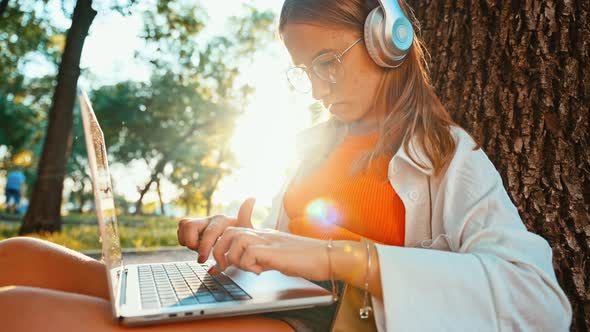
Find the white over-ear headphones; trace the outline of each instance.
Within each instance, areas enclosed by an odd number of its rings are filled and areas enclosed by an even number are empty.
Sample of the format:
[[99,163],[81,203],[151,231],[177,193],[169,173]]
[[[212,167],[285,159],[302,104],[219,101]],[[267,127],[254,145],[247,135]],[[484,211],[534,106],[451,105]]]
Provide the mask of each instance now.
[[364,27],[364,38],[367,51],[375,63],[382,67],[391,68],[395,68],[401,65],[411,46],[414,38],[414,31],[410,22],[402,10],[397,0],[379,0],[380,6],[372,10],[367,17]]

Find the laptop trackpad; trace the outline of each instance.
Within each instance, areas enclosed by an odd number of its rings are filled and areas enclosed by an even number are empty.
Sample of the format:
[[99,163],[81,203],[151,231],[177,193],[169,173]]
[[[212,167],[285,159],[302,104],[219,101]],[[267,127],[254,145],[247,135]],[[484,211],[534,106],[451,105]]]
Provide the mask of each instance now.
[[232,266],[227,268],[224,272],[229,277],[256,300],[283,300],[304,297],[309,297],[330,295],[330,292],[305,279],[297,277],[289,277],[277,271],[268,271],[264,272],[259,275],[241,270]]

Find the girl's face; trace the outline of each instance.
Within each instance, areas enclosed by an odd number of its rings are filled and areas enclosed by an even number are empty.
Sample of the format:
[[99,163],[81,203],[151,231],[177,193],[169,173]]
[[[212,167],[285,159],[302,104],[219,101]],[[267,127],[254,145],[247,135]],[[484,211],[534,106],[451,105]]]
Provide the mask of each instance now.
[[[374,63],[367,52],[362,40],[341,57],[343,75],[334,83],[320,79],[308,69],[312,85],[312,96],[319,101],[340,121],[351,125],[351,129],[358,127],[360,131],[373,129],[376,122],[376,113],[373,107],[375,95],[382,76],[382,69]],[[313,60],[320,55],[330,52],[334,54],[339,54],[359,39],[358,33],[352,30],[340,28],[329,28],[324,26],[307,24],[289,23],[283,28],[282,37],[285,44],[295,65],[310,68]]]

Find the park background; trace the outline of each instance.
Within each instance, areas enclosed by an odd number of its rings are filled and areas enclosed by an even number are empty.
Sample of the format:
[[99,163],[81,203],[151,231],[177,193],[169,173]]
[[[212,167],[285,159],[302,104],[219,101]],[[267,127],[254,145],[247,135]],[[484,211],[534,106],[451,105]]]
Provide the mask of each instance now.
[[[82,251],[100,248],[77,96],[79,87],[87,91],[105,133],[121,227],[121,242],[126,249],[176,246],[176,221],[183,215],[235,214],[243,198],[257,197],[253,221],[260,222],[268,213],[273,195],[280,186],[295,157],[296,132],[326,118],[326,112],[308,96],[295,94],[289,87],[283,74],[290,65],[289,56],[275,33],[281,0],[223,1],[44,0],[36,1],[0,0],[0,188],[10,170],[23,167],[28,182],[21,214],[0,213],[0,239],[24,234],[43,238]],[[586,1],[409,1],[421,25],[419,31],[430,53],[429,66],[436,91],[455,120],[474,135],[497,168],[527,227],[547,239],[553,248],[556,273],[574,308],[573,332],[590,330],[590,150],[589,145],[590,61],[590,4]]]

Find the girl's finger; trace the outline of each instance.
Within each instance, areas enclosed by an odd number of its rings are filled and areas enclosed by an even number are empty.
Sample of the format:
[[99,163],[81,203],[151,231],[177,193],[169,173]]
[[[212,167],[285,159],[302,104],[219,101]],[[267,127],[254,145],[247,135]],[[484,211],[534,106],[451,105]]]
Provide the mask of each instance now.
[[224,216],[219,215],[211,217],[210,221],[206,227],[202,229],[199,241],[197,250],[199,254],[199,263],[205,262],[209,256],[211,249],[215,244],[217,240],[225,230],[232,221]]
[[227,266],[225,254],[229,249],[231,245],[234,235],[238,232],[239,228],[233,227],[231,226],[226,229],[218,239],[213,249],[213,255],[220,269],[223,267]]
[[251,218],[255,202],[255,198],[249,198],[244,201],[240,207],[237,218],[237,227],[253,228],[253,226],[251,222]]
[[243,270],[249,271],[254,273],[259,274],[266,270],[263,266],[257,263],[257,254],[259,253],[262,246],[258,245],[252,245],[247,247],[246,247],[240,259],[240,265]]
[[226,264],[221,264],[221,269],[225,270],[228,266],[233,265],[241,269],[244,268],[240,265],[241,257],[246,248],[253,242],[255,242],[255,240],[247,234],[242,233],[237,236],[235,236],[228,251],[225,254],[226,260]]
[[177,231],[177,236],[180,244],[189,248],[189,249],[196,250],[199,244],[199,236],[201,232],[206,226],[208,222],[206,219],[182,219],[179,223]]

